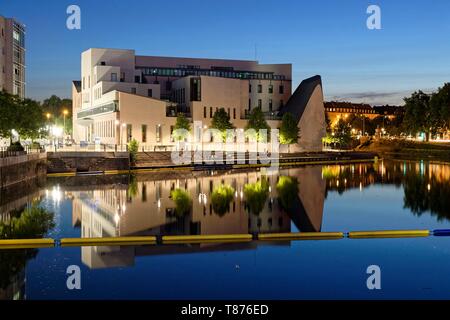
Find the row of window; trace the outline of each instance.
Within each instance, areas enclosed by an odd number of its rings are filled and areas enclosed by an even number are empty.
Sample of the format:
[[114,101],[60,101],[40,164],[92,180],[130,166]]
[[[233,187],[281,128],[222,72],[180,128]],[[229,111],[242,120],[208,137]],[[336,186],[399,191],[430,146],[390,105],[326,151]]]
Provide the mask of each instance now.
[[208,76],[217,77],[232,78],[245,79],[278,80],[285,80],[285,75],[276,75],[272,73],[268,72],[227,71],[196,69],[170,68],[148,67],[142,67],[138,69],[142,70],[144,75],[149,76],[171,76],[175,77],[194,76]]
[[[274,100],[270,99],[268,101],[268,107],[269,111],[273,111],[273,101]],[[258,99],[257,102],[257,107],[262,109],[262,99]],[[248,106],[248,110],[251,111],[252,107],[252,99],[249,99]],[[284,105],[284,100],[280,100],[279,102],[279,106],[278,110],[282,108]]]
[[[227,112],[230,119],[236,119],[236,108],[232,108],[232,116],[231,113],[231,108],[224,108]],[[213,118],[214,114],[213,111],[213,107],[209,107],[209,118]],[[208,109],[205,105],[204,109],[204,113],[203,115],[206,120],[207,117]],[[217,106],[215,109],[215,111],[216,113],[219,109]]]
[[107,121],[102,121],[95,123],[94,131],[98,137],[105,137],[114,138],[116,134],[115,131],[115,124],[114,120],[109,120]]
[[[257,93],[262,93],[263,91],[263,86],[262,84],[258,84],[257,87]],[[278,92],[280,94],[284,94],[284,85],[279,85]],[[268,92],[269,94],[273,94],[273,86],[274,85],[270,84],[268,86]],[[252,86],[253,85],[249,84],[249,93],[253,92],[252,91]]]
[[370,114],[374,114],[377,112],[374,110],[369,109],[353,108],[327,108],[327,111],[330,112],[349,113],[361,113]]

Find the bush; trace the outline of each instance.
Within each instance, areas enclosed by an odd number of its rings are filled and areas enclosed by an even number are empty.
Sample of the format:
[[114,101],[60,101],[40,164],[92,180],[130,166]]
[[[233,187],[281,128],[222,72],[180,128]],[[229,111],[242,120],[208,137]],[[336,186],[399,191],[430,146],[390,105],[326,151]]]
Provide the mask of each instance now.
[[8,146],[7,151],[17,152],[21,152],[25,151],[24,147],[21,145],[19,141],[15,142],[14,142],[9,145],[11,146]]
[[132,139],[129,143],[128,145],[128,149],[130,156],[130,162],[133,164],[135,164],[139,147],[139,144],[137,140],[136,139]]

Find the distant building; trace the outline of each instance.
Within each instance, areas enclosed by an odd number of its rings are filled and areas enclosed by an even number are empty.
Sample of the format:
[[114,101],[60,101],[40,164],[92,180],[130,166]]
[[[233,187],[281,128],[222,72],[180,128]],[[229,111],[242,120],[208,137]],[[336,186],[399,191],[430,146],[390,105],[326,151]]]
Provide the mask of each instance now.
[[325,102],[324,105],[326,114],[332,125],[336,124],[340,119],[346,120],[349,116],[354,115],[367,118],[371,120],[383,115],[388,117],[392,119],[393,118],[404,114],[404,108],[399,106],[375,106],[373,107],[367,104],[362,104],[347,102],[340,102],[333,101],[329,102]]
[[89,49],[81,54],[81,82],[73,82],[73,124],[74,140],[78,142],[97,143],[109,145],[125,144],[135,138],[141,146],[151,150],[157,147],[170,147],[176,145],[171,136],[176,120],[177,114],[182,113],[191,121],[193,136],[210,126],[214,113],[220,108],[224,108],[235,128],[245,128],[249,113],[258,106],[265,113],[267,121],[272,128],[278,128],[280,124],[280,116],[287,110],[295,114],[302,132],[299,142],[300,149],[317,150],[322,148],[321,139],[324,135],[324,127],[323,96],[320,76],[306,79],[291,98],[292,87],[292,64],[260,64],[256,61],[139,56],[135,55],[134,50],[108,49]]
[[4,90],[11,94],[17,95],[23,99],[25,96],[25,26],[13,19],[0,16],[0,91]]

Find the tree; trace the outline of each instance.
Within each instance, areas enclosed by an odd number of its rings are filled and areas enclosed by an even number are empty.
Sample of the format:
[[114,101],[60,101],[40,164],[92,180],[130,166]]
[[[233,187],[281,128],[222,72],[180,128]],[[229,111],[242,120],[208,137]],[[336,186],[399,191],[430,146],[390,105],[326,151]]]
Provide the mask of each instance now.
[[130,162],[134,165],[136,164],[138,149],[139,151],[139,142],[135,139],[133,138],[128,144],[128,148],[130,160]]
[[17,106],[19,115],[21,115],[18,120],[17,126],[17,130],[20,136],[24,138],[29,138],[33,140],[40,137],[41,130],[44,126],[45,122],[43,111],[41,105],[37,102],[33,100],[29,99],[24,99],[19,102]]
[[191,209],[192,205],[192,200],[188,192],[182,189],[177,189],[171,191],[171,197],[175,204],[175,212],[178,216],[182,216],[189,213]]
[[413,93],[410,98],[404,98],[405,104],[405,113],[403,125],[405,130],[411,134],[415,135],[420,132],[424,132],[426,135],[426,139],[428,142],[430,133],[433,129],[433,125],[435,125],[435,121],[431,115],[430,102],[430,96],[422,91],[418,91]]
[[267,130],[267,133],[270,129],[270,128],[260,107],[257,107],[251,111],[248,122],[246,126],[246,131],[247,137],[255,138],[258,141],[262,141],[264,137],[265,136],[260,134],[259,130]]
[[220,216],[226,215],[225,214],[225,213],[229,212],[230,204],[231,203],[233,199],[233,195],[235,191],[231,186],[222,184],[216,188],[215,188],[211,194],[211,201],[214,212]]
[[292,114],[288,112],[284,114],[282,118],[282,122],[279,130],[280,138],[280,143],[283,144],[287,144],[289,149],[290,144],[293,144],[298,142],[299,137],[299,133],[300,131],[296,120]]
[[214,114],[212,120],[211,128],[216,129],[220,131],[222,135],[222,140],[225,141],[227,137],[227,130],[232,129],[234,129],[234,127],[230,120],[230,117],[224,108],[219,108]]
[[431,118],[436,127],[436,132],[448,130],[450,127],[450,83],[445,83],[443,87],[439,88],[437,92],[432,94],[430,101],[430,112]]
[[[65,132],[72,132],[72,113],[70,112],[72,109],[72,100],[67,98],[62,99],[55,95],[53,95],[49,98],[44,100],[42,104],[44,114],[49,114],[52,118],[52,122],[56,125],[63,126],[65,121]],[[65,110],[67,114],[64,115]]]
[[0,135],[4,138],[12,138],[12,131],[15,130],[21,138],[27,138],[34,139],[39,137],[41,129],[44,125],[44,118],[41,105],[36,101],[29,99],[20,99],[19,97],[11,95],[5,92],[0,92]]
[[173,132],[172,131],[172,136],[175,141],[182,141],[186,139],[191,128],[189,120],[187,119],[183,113],[178,113],[175,126]]
[[350,144],[351,140],[351,126],[343,120],[341,118],[336,125],[335,127],[334,136],[336,142],[340,144],[340,146],[347,146]]
[[250,212],[257,215],[262,211],[265,205],[267,199],[269,195],[269,184],[268,179],[264,177],[260,180],[255,183],[249,183],[244,185],[244,190],[243,190],[246,201]]

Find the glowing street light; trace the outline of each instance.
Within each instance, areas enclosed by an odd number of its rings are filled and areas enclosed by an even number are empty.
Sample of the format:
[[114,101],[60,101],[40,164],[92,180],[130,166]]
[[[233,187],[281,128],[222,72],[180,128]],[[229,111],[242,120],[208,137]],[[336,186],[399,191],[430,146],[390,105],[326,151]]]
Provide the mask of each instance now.
[[69,113],[68,110],[64,109],[66,110],[63,110],[63,131],[64,135],[66,131],[65,128],[66,130],[65,119],[67,114]]

